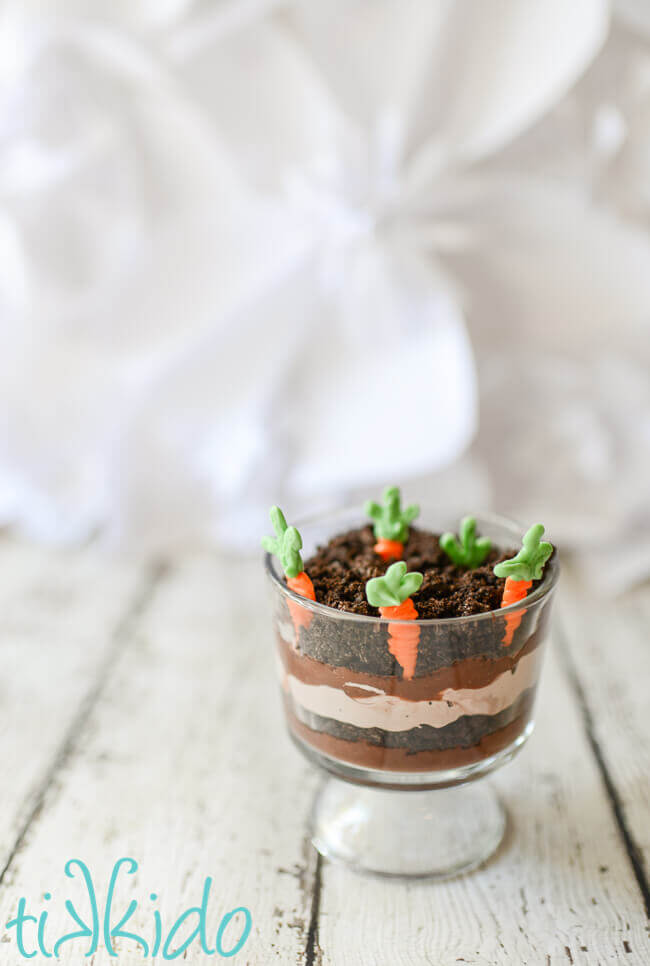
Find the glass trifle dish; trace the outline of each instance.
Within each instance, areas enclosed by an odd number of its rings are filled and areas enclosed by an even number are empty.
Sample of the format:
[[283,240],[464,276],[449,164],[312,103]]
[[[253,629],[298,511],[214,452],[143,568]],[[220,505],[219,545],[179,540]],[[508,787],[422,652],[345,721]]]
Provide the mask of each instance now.
[[398,488],[388,487],[381,502],[367,502],[365,523],[360,508],[327,513],[289,527],[278,506],[270,510],[275,536],[263,538],[272,593],[277,666],[290,736],[309,760],[328,773],[312,807],[312,839],[319,852],[361,870],[400,876],[450,876],[477,866],[497,849],[505,829],[505,811],[489,783],[477,780],[512,758],[532,733],[534,701],[559,565],[551,543],[542,540],[544,528],[537,524],[524,532],[516,523],[494,516],[465,517],[460,523],[446,519],[433,508],[402,507]]

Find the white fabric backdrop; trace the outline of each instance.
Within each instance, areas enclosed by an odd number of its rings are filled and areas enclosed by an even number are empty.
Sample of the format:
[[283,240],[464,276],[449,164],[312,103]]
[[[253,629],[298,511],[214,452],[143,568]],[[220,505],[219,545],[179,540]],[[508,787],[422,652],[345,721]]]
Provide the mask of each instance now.
[[99,529],[108,543],[158,549],[199,542],[255,546],[270,502],[283,502],[293,515],[395,480],[465,510],[478,503],[547,522],[554,535],[584,550],[597,578],[603,545],[618,542],[614,585],[650,572],[650,359],[650,26],[645,3],[626,0],[610,11],[606,0],[437,0],[316,0],[290,3],[177,0],[86,4],[73,0],[8,0],[0,16],[0,307],[4,338],[0,366],[0,516],[42,539],[72,540]]

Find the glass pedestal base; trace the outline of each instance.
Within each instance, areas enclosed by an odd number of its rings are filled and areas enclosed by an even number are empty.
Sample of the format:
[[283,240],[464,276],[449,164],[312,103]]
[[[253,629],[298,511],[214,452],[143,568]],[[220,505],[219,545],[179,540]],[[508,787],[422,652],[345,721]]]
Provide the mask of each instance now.
[[387,790],[356,785],[329,777],[317,793],[312,811],[312,842],[319,852],[327,858],[345,863],[356,870],[385,876],[435,878],[446,878],[468,871],[483,862],[496,851],[504,835],[506,824],[506,812],[491,787],[483,781],[476,781],[454,787],[420,791]]

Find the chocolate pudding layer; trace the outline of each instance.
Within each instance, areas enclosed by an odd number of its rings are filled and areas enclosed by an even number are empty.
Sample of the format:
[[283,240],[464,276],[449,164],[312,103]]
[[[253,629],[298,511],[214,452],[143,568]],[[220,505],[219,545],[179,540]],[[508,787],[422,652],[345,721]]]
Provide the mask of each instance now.
[[530,722],[550,608],[550,596],[539,596],[523,610],[510,644],[505,645],[506,619],[499,611],[504,582],[493,575],[492,564],[513,554],[512,549],[493,548],[485,565],[469,571],[453,566],[439,548],[438,535],[413,528],[403,553],[408,568],[425,574],[422,589],[412,598],[418,613],[417,658],[413,677],[408,680],[390,651],[391,629],[397,623],[383,619],[361,596],[366,580],[384,573],[388,565],[374,554],[372,530],[366,527],[340,534],[304,563],[314,585],[318,607],[313,610],[279,592],[276,599],[276,635],[279,673],[289,726],[298,739],[330,757],[363,768],[393,772],[444,771],[470,765],[494,755],[514,744]]

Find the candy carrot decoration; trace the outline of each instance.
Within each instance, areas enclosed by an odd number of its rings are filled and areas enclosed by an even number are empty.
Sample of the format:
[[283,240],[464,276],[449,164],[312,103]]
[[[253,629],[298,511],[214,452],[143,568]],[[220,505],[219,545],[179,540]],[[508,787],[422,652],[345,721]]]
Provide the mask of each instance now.
[[409,524],[419,515],[419,508],[416,504],[401,510],[400,492],[398,487],[389,487],[384,490],[383,497],[383,505],[371,500],[364,505],[364,511],[374,522],[374,533],[377,541],[374,547],[375,552],[386,561],[393,559],[399,559],[403,556],[404,544],[408,538],[409,530]]
[[[507,578],[502,598],[501,607],[505,607],[524,599],[532,585],[533,580],[541,579],[545,564],[554,550],[550,542],[540,541],[545,529],[540,523],[532,526],[524,536],[521,549],[515,557],[497,564],[493,568],[495,575],[500,578]],[[512,642],[515,631],[519,626],[526,611],[523,609],[506,615],[506,632],[502,642],[503,646],[509,646]]]
[[[391,565],[384,576],[371,579],[366,583],[366,596],[371,606],[378,607],[382,617],[400,620],[414,620],[419,616],[410,596],[419,590],[423,581],[423,575],[417,572],[407,573],[406,562],[400,561]],[[413,678],[416,668],[420,630],[418,626],[410,627],[406,624],[394,624],[388,625],[388,641],[389,651],[402,668],[404,680],[409,680]]]
[[[299,532],[295,526],[288,526],[285,517],[278,506],[272,506],[270,512],[270,518],[276,534],[275,538],[264,536],[261,542],[266,551],[277,556],[287,578],[287,586],[297,594],[311,600],[316,599],[312,581],[304,570],[302,558],[300,552],[302,548],[302,539]],[[301,627],[308,628],[313,616],[310,611],[290,599],[288,605],[297,635]]]
[[440,546],[446,554],[456,566],[470,569],[474,569],[482,564],[491,547],[491,542],[487,537],[476,538],[476,521],[474,517],[468,516],[461,519],[460,530],[460,542],[453,533],[443,533],[439,540]]

